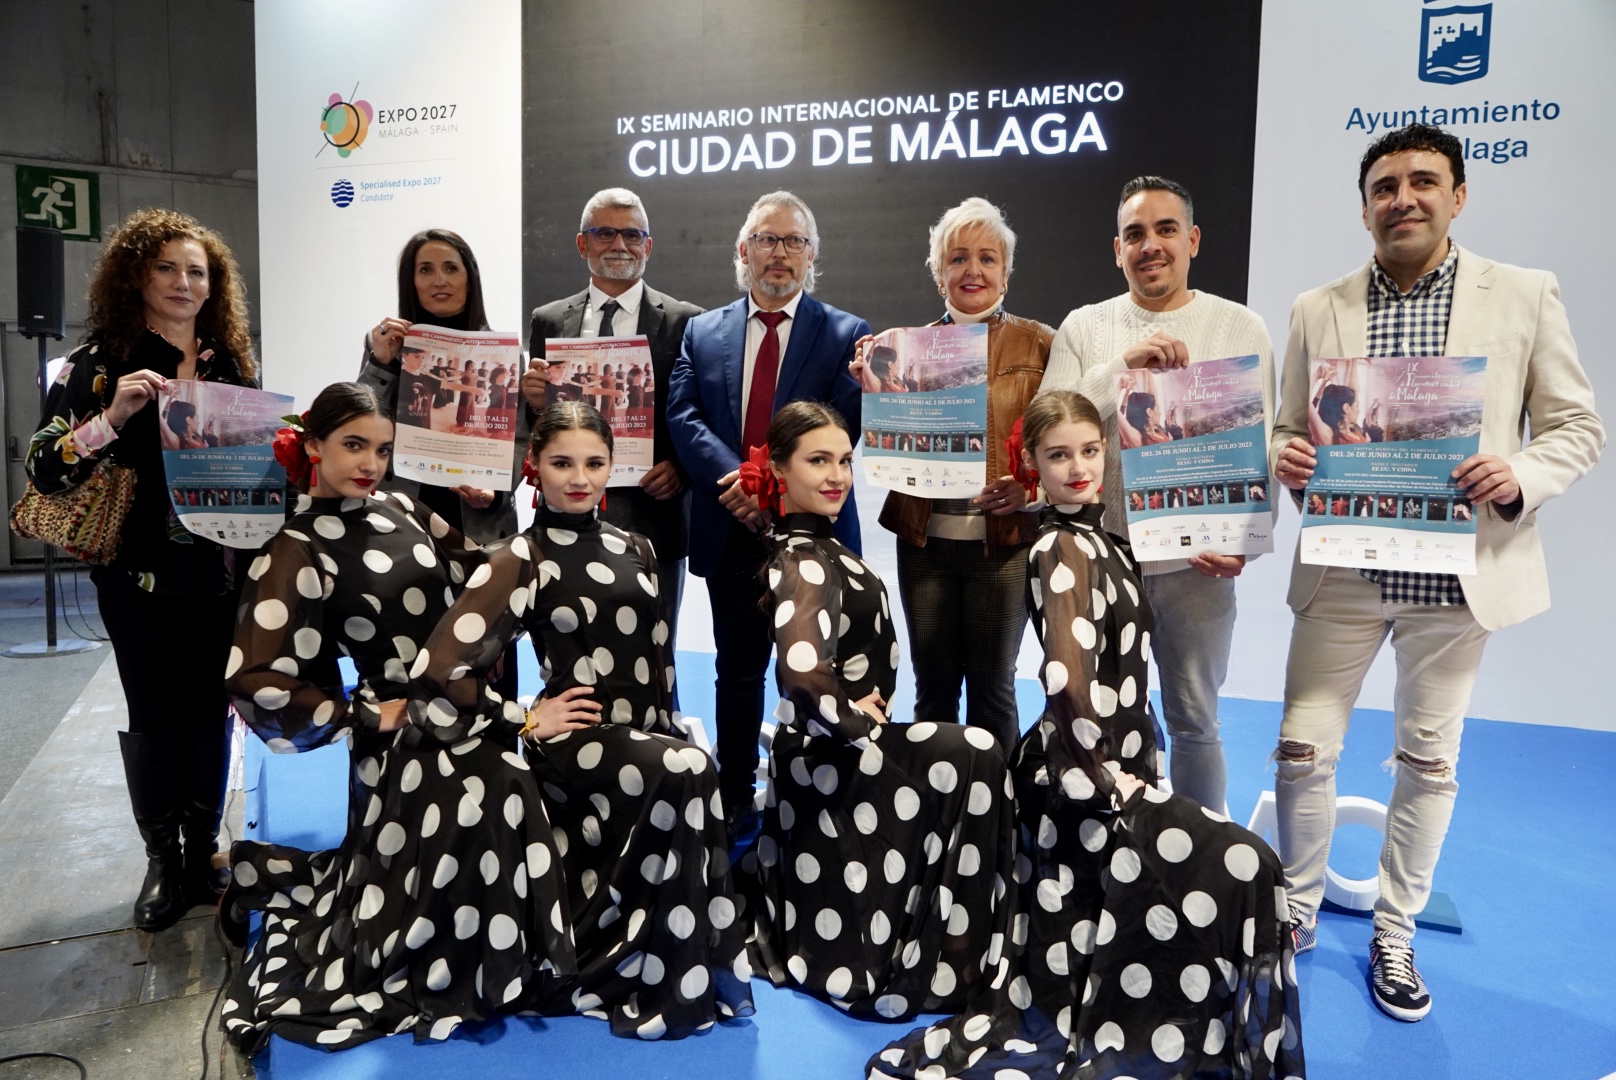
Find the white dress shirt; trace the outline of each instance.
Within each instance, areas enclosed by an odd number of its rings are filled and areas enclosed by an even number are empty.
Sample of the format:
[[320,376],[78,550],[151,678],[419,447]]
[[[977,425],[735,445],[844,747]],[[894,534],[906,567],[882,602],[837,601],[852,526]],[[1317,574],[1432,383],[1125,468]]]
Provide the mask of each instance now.
[[[741,408],[743,423],[747,412],[754,372],[756,358],[768,328],[756,317],[759,312],[764,311],[750,295],[748,301],[748,315],[745,340]],[[791,331],[803,293],[800,289],[781,310],[788,316],[776,329],[779,345],[779,358],[782,365],[787,348]]]
[[621,306],[613,318],[612,336],[616,337],[637,335],[638,311],[642,301],[645,287],[642,279],[637,281],[620,296],[614,297],[605,294],[592,281],[589,288],[579,336],[587,338],[598,337],[602,308],[606,302],[614,300]]

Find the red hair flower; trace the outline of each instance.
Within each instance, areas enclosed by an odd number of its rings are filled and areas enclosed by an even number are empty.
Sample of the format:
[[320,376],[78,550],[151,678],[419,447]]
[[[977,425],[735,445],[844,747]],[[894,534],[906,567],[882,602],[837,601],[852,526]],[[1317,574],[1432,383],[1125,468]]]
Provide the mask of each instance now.
[[311,463],[304,449],[302,439],[302,429],[288,426],[280,428],[275,434],[272,445],[275,458],[286,470],[289,481],[295,486],[301,487],[307,480],[311,469]]
[[743,492],[757,498],[761,509],[777,515],[780,511],[780,485],[770,465],[768,445],[751,447],[747,460],[739,466],[739,477]]
[[1037,470],[1026,464],[1023,455],[1024,448],[1022,419],[1018,416],[1005,443],[1005,447],[1009,460],[1012,477],[1026,490],[1029,502],[1036,501],[1039,478]]

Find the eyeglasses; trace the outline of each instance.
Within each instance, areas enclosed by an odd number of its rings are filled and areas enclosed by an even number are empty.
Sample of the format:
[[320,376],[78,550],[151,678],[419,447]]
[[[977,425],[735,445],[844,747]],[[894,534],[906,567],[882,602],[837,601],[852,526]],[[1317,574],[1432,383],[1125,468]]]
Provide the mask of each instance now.
[[753,233],[748,239],[756,249],[762,252],[771,252],[782,243],[789,254],[800,254],[810,245],[810,239],[799,235],[780,236],[770,233]]
[[594,227],[581,230],[590,235],[598,242],[605,245],[613,244],[620,237],[627,246],[639,248],[651,235],[646,231],[633,228],[621,229],[610,227]]

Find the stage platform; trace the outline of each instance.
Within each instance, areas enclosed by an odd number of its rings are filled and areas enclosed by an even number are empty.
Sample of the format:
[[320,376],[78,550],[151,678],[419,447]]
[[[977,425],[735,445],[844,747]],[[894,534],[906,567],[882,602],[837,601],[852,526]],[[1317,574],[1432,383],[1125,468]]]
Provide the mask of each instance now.
[[[1610,899],[1616,888],[1616,733],[1474,720],[1469,721],[1460,773],[1463,789],[1435,885],[1451,897],[1463,922],[1462,934],[1423,932],[1417,940],[1419,963],[1436,1003],[1428,1019],[1412,1026],[1389,1019],[1372,1007],[1366,986],[1368,921],[1359,917],[1326,914],[1321,918],[1318,949],[1298,962],[1309,1073],[1313,1080],[1458,1080],[1513,1075],[1592,1080],[1616,1072],[1616,927]],[[755,982],[756,1015],[680,1042],[644,1043],[614,1038],[603,1021],[505,1019],[439,1044],[416,1046],[407,1037],[383,1039],[336,1054],[276,1040],[253,1063],[264,1080],[488,1080],[506,1077],[612,1080],[713,1077],[729,1080],[862,1077],[864,1060],[910,1027],[854,1021],[806,996]],[[247,770],[249,831],[280,842],[312,847],[336,846],[344,829],[347,753],[341,746],[296,756],[271,756],[253,739]],[[1232,814],[1243,822],[1273,777],[1266,760],[1277,734],[1279,709],[1275,703],[1223,700]],[[1381,765],[1391,754],[1390,714],[1357,711],[1339,773],[1339,792],[1385,800],[1391,784]],[[1332,866],[1351,878],[1373,875],[1379,836],[1362,827],[1339,830]],[[679,653],[681,691],[687,714],[711,717],[712,655]],[[1035,683],[1017,684],[1024,718],[1036,717],[1040,698]]]

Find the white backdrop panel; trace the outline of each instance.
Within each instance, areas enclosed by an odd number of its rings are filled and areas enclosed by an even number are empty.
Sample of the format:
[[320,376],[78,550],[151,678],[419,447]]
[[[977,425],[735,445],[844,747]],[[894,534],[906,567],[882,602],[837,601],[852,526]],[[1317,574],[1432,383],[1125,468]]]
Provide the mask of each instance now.
[[[1616,91],[1609,58],[1616,52],[1616,5],[1607,0],[1503,0],[1462,6],[1491,8],[1487,74],[1454,86],[1421,81],[1422,13],[1461,6],[1444,0],[1359,0],[1326,4],[1310,0],[1270,0],[1264,5],[1253,206],[1249,304],[1266,319],[1279,356],[1284,348],[1290,304],[1299,292],[1333,280],[1365,262],[1372,250],[1354,187],[1359,157],[1385,126],[1406,123],[1405,111],[1488,107],[1488,122],[1448,121],[1443,126],[1471,144],[1467,170],[1469,202],[1451,232],[1459,244],[1490,258],[1554,271],[1607,424],[1616,398],[1616,374],[1601,316],[1609,313],[1610,261],[1616,234],[1608,193],[1616,159],[1612,138]],[[1611,663],[1610,613],[1616,606],[1616,581],[1609,546],[1616,529],[1616,469],[1608,461],[1539,514],[1555,604],[1547,614],[1494,635],[1482,666],[1470,716],[1616,730],[1616,718],[1595,680]],[[1242,579],[1237,637],[1226,694],[1264,699],[1281,698],[1291,619],[1284,600],[1299,517],[1284,509],[1274,556],[1257,561]],[[1394,673],[1387,649],[1371,673],[1360,704],[1389,709]],[[1491,120],[1498,105],[1526,107],[1500,120]],[[1505,160],[1477,160],[1483,142],[1489,159],[1504,142]]]
[[[479,260],[488,317],[494,329],[526,331],[521,302],[521,103],[520,8],[518,0],[466,0],[452,5],[411,0],[361,0],[335,5],[307,0],[278,0],[256,6],[257,107],[261,270],[262,343],[267,388],[295,395],[303,408],[325,384],[357,375],[365,330],[397,309],[396,269],[399,252],[410,235],[426,227],[449,228],[465,237]],[[344,157],[322,131],[322,113],[333,95],[340,95],[340,114],[369,113],[362,140]],[[336,141],[348,143],[355,132],[338,130]]]

